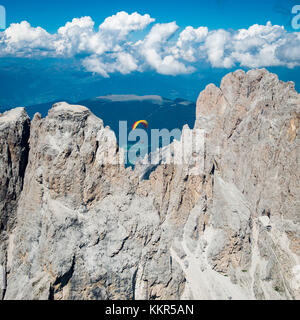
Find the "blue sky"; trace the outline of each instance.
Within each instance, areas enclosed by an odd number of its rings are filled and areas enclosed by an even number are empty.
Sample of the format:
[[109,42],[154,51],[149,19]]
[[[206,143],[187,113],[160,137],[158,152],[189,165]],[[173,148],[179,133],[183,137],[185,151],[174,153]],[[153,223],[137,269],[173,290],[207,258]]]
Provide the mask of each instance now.
[[232,0],[212,0],[208,1],[196,0],[186,0],[182,1],[174,0],[154,0],[150,1],[132,0],[114,0],[110,1],[104,0],[54,0],[50,1],[28,0],[0,0],[0,4],[5,5],[7,12],[7,23],[18,22],[25,20],[29,21],[34,26],[40,26],[46,29],[50,32],[54,32],[67,21],[71,20],[75,17],[90,16],[99,24],[107,17],[114,14],[119,11],[133,12],[137,11],[142,14],[147,13],[156,18],[158,22],[168,22],[175,21],[182,27],[190,25],[195,27],[204,25],[212,29],[223,28],[231,28],[235,29],[248,27],[254,23],[263,24],[270,20],[274,24],[284,25],[290,29],[290,22],[292,18],[291,8],[300,1],[294,0],[254,0],[250,1]]
[[6,7],[7,21],[7,30],[0,30],[0,105],[36,104],[62,99],[77,101],[98,95],[113,94],[158,94],[170,98],[184,98],[195,101],[199,92],[210,82],[219,85],[221,78],[227,73],[237,69],[266,68],[277,73],[282,80],[290,80],[296,82],[296,89],[300,84],[300,30],[292,29],[292,9],[299,0],[259,0],[248,1],[226,0],[197,1],[193,0],[154,0],[150,1],[138,0],[96,0],[73,1],[61,0],[46,1],[26,0],[0,0],[0,4]]

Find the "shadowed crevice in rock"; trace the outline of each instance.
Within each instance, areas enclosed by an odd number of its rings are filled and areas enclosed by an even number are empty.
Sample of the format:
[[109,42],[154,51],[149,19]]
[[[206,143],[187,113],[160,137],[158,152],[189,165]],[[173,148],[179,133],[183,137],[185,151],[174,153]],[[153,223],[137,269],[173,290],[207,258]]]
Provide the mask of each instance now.
[[134,272],[132,278],[132,300],[136,300],[135,294],[136,286],[137,277],[138,267]]
[[20,146],[22,150],[22,153],[20,161],[19,171],[19,175],[22,179],[22,185],[21,189],[23,189],[23,183],[26,170],[28,162],[29,155],[30,149],[29,141],[30,135],[30,121],[24,123],[23,131]]
[[72,278],[74,272],[76,260],[74,255],[70,269],[63,275],[57,278],[53,284],[54,285],[50,285],[49,300],[55,300],[55,295],[62,290],[63,290],[63,288],[69,284],[69,282]]

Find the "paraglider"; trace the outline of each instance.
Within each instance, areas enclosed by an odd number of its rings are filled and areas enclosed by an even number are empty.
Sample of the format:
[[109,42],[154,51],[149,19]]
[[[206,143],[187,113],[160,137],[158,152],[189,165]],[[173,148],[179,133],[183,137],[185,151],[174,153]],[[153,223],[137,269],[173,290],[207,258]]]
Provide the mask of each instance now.
[[132,129],[133,130],[135,130],[139,124],[143,124],[143,126],[147,129],[149,126],[148,122],[145,120],[138,120],[140,121],[136,121],[133,126]]

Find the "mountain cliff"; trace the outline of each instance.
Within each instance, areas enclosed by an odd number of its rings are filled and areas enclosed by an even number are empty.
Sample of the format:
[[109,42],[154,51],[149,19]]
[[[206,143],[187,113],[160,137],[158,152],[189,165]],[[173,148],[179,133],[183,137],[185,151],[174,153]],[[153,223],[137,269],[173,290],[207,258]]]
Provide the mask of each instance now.
[[[31,122],[23,108],[8,111],[0,116],[0,186],[0,220],[1,224],[0,283],[3,299],[300,299],[300,228],[299,149],[300,95],[295,91],[293,83],[280,82],[277,76],[264,70],[239,71],[226,75],[219,88],[210,84],[200,95],[197,102],[195,127],[191,129],[185,126],[181,140],[173,142],[168,148],[176,151],[189,142],[185,138],[200,130],[204,135],[203,148],[186,154],[186,161],[182,164],[162,159],[154,166],[146,161],[139,163],[134,169],[125,167],[115,134],[85,107],[59,103],[54,105],[45,119],[37,113]],[[200,159],[201,166],[196,171],[192,158]]]

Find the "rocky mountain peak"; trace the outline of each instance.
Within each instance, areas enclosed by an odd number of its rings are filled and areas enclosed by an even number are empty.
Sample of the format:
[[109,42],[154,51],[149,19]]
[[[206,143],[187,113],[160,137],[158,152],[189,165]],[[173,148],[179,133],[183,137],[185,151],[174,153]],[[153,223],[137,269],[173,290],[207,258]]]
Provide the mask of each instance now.
[[[0,277],[4,299],[300,299],[300,289],[299,146],[300,99],[292,84],[279,81],[278,77],[264,69],[245,72],[240,70],[228,75],[222,80],[220,88],[210,84],[199,96],[196,111],[197,117],[194,129],[185,128],[188,133],[203,132],[205,139],[201,153],[190,152],[189,157],[201,157],[203,165],[197,175],[192,174],[191,164],[167,163],[164,159],[154,166],[131,169],[125,169],[115,135],[103,122],[83,106],[72,106],[64,102],[54,105],[45,119],[36,114],[31,124],[23,109],[17,109],[0,116],[0,148],[1,152],[0,197],[1,245],[0,264],[5,276]],[[184,140],[173,142],[172,147],[181,148]]]

